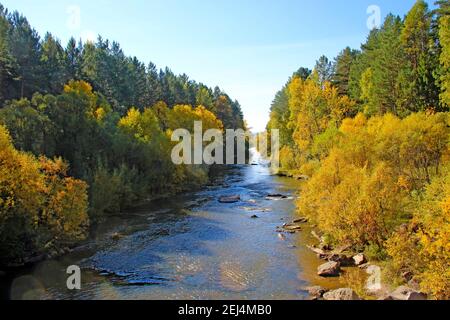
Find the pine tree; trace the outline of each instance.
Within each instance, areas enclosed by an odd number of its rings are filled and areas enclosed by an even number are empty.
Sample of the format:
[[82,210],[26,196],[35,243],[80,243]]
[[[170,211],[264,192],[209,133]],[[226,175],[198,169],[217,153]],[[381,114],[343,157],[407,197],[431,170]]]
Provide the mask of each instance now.
[[76,40],[72,37],[69,41],[66,48],[65,52],[67,57],[67,70],[69,79],[76,80],[81,80],[81,63],[83,47],[81,41],[77,44]]
[[409,104],[412,110],[421,110],[438,107],[439,103],[437,94],[438,90],[436,86],[435,72],[438,65],[437,56],[433,53],[434,48],[432,39],[431,28],[431,14],[428,9],[428,5],[422,0],[418,0],[408,13],[405,19],[403,29],[401,35],[401,41],[405,52],[406,58],[411,65],[411,69],[410,77],[404,80],[412,84],[413,89]]
[[43,74],[45,78],[45,89],[44,91],[52,94],[56,94],[62,91],[64,85],[68,82],[69,78],[68,68],[69,64],[66,54],[59,41],[54,38],[50,33],[47,33],[42,43],[42,52],[41,59]]
[[314,68],[318,75],[320,84],[324,84],[327,81],[331,81],[334,73],[334,66],[332,62],[325,56],[321,56],[317,62],[316,63],[315,68]]
[[42,80],[42,70],[40,60],[42,50],[38,33],[30,26],[26,18],[17,12],[15,12],[9,16],[9,18],[11,25],[9,36],[11,55],[15,58],[15,63],[14,67],[16,75],[16,81],[14,82],[12,96],[14,98],[31,97],[34,92],[39,91]]
[[10,52],[9,41],[8,36],[10,28],[9,22],[7,19],[7,12],[0,3],[0,108],[2,107],[4,100],[8,98],[8,89],[13,81],[13,58]]
[[351,67],[359,53],[357,50],[352,50],[351,48],[347,47],[336,57],[335,62],[336,69],[332,81],[334,85],[338,87],[339,94],[344,95],[348,95],[349,91],[350,73]]
[[442,49],[440,57],[441,69],[441,93],[440,97],[441,103],[444,107],[444,108],[448,110],[450,103],[450,15],[440,18],[439,24],[440,26],[439,30],[440,42]]

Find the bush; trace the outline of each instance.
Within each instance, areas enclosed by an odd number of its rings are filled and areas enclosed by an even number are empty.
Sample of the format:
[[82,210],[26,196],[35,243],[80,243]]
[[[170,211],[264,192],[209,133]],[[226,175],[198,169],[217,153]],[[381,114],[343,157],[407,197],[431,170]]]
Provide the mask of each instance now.
[[85,238],[89,222],[87,212],[87,186],[84,182],[67,176],[67,165],[60,159],[50,160],[43,157],[38,159],[30,154],[18,151],[13,147],[8,131],[0,125],[0,263],[22,258],[35,253],[43,252],[49,248],[65,244]]

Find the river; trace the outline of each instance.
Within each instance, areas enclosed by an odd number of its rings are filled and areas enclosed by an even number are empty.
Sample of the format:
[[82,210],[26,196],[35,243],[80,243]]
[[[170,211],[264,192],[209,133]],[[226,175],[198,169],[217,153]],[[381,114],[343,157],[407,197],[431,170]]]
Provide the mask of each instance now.
[[[268,168],[262,165],[248,166],[237,166],[230,169],[212,185],[199,192],[185,194],[156,201],[135,211],[110,218],[98,228],[92,238],[72,253],[56,260],[46,261],[3,280],[1,289],[5,298],[18,299],[250,299],[308,299],[307,292],[302,288],[312,285],[321,285],[331,289],[341,287],[343,279],[322,279],[316,275],[317,267],[321,262],[305,245],[311,240],[307,225],[303,232],[281,236],[276,231],[277,226],[295,219],[295,201],[300,181],[271,175]],[[82,269],[82,290],[69,291],[66,286],[66,268],[71,265],[79,265]],[[241,202],[230,204],[219,203],[218,198],[225,195],[241,195]],[[269,193],[278,193],[289,195],[287,199],[275,201],[266,198]]]

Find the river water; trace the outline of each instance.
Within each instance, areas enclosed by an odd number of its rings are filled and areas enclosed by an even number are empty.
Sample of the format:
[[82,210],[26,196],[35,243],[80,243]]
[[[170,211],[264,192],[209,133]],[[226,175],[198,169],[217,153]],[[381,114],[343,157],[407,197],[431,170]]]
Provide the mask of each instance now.
[[[296,218],[295,202],[300,181],[271,175],[268,168],[262,165],[233,167],[212,186],[206,187],[202,191],[155,201],[143,208],[120,216],[111,217],[96,230],[92,239],[69,255],[57,260],[46,261],[3,281],[2,291],[6,298],[17,299],[306,299],[308,295],[303,288],[312,285],[321,285],[331,289],[341,286],[342,279],[321,279],[316,274],[317,266],[321,263],[305,245],[311,241],[307,225],[303,232],[281,236],[276,231],[277,227]],[[82,269],[82,290],[69,291],[66,286],[66,268],[71,265],[79,265]],[[221,204],[217,199],[227,195],[241,195],[241,201],[233,204]],[[275,201],[267,199],[267,194],[278,193],[289,195],[288,199]]]

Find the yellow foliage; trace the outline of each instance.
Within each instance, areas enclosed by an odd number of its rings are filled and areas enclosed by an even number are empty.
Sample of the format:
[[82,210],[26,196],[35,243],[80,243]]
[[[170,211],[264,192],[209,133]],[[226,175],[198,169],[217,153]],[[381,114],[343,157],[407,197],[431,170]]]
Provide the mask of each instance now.
[[[1,242],[0,247],[5,246],[16,247],[16,254],[21,255],[18,251],[26,244],[13,241],[23,241],[23,235],[30,237],[36,251],[42,251],[44,242],[55,241],[71,241],[85,238],[88,223],[87,208],[87,185],[83,182],[67,176],[67,165],[60,159],[50,160],[43,157],[37,159],[30,154],[17,151],[13,146],[7,130],[0,125],[0,236]],[[6,228],[15,221],[21,221],[26,225],[20,230]],[[40,230],[38,238],[33,234],[39,229]]]
[[368,120],[361,114],[352,119],[345,119],[339,129],[341,134],[330,152],[329,156],[322,160],[320,167],[304,187],[298,205],[301,215],[306,214],[316,221],[320,229],[331,236],[337,241],[341,241],[356,245],[365,245],[372,243],[382,247],[384,242],[396,226],[404,220],[411,208],[410,192],[422,188],[432,176],[437,174],[441,164],[442,155],[448,150],[449,132],[445,118],[442,114],[432,114],[419,113],[402,120],[390,114],[378,117],[373,117]]
[[427,188],[423,199],[416,204],[416,208],[414,212],[414,217],[408,226],[399,229],[387,243],[388,252],[392,258],[392,264],[395,270],[412,272],[416,279],[420,281],[423,290],[430,293],[435,297],[439,299],[450,299],[450,195],[450,167],[447,165],[445,172],[442,176],[437,176]]

